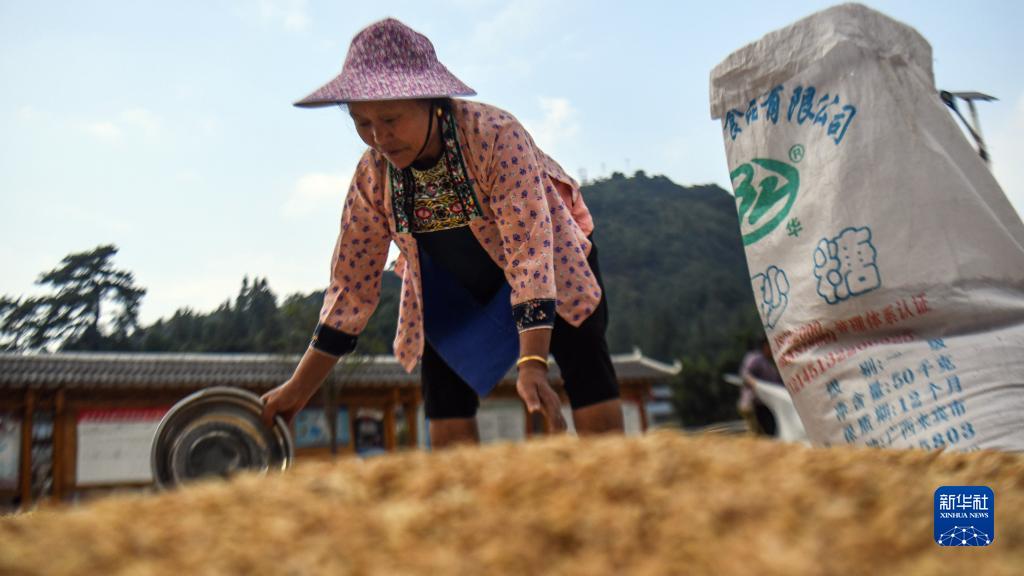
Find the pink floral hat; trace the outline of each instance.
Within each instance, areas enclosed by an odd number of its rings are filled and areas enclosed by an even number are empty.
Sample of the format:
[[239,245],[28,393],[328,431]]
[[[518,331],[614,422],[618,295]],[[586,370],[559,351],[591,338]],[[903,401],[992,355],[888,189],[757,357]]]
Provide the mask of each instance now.
[[373,24],[359,32],[352,41],[341,74],[294,105],[300,107],[314,108],[355,101],[362,101],[469,96],[477,93],[462,82],[438,61],[433,45],[427,38],[392,17]]

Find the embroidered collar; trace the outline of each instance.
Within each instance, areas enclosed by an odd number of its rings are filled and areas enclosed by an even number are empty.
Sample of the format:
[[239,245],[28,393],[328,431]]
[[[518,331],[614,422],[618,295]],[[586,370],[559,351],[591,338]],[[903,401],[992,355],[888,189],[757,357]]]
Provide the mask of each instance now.
[[[466,214],[470,220],[483,216],[472,183],[468,177],[452,111],[446,107],[441,119],[441,132],[443,147],[443,161],[437,162],[447,170],[448,179],[465,210]],[[414,196],[416,188],[416,181],[412,168],[397,169],[389,163],[388,170],[392,194],[392,207],[397,233],[411,233],[411,223],[414,207]]]
[[418,170],[414,167],[409,167],[418,186],[422,187],[441,182],[445,180],[448,174],[447,162],[443,154],[433,166],[424,170]]

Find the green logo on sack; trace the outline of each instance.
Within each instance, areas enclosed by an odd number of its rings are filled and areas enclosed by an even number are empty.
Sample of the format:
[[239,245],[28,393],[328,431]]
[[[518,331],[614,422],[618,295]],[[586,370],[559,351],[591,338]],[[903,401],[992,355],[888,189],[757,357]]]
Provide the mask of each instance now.
[[[756,158],[732,171],[730,175],[734,188],[742,236],[744,245],[754,244],[772,231],[785,220],[797,198],[799,186],[799,172],[795,167],[781,161],[763,158]],[[755,165],[761,168],[760,178],[755,182]]]

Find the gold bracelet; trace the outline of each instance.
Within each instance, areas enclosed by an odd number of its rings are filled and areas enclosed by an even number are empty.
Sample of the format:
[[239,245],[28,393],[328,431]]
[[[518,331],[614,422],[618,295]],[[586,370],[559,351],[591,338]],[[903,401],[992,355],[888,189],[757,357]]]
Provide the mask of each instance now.
[[549,368],[549,362],[547,358],[537,355],[528,355],[519,358],[516,364],[517,368],[521,367],[522,364],[529,361],[536,361],[540,362],[544,365],[545,369]]

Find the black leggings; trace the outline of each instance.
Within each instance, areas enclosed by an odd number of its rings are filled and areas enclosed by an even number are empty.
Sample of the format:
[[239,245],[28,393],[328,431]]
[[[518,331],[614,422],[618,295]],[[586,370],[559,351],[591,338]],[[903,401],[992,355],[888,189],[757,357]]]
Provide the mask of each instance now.
[[[594,243],[587,260],[602,290],[602,295],[598,308],[578,327],[573,326],[557,315],[552,334],[550,351],[558,365],[571,406],[575,410],[619,397],[619,389],[605,336],[608,320],[608,307],[598,263],[597,247]],[[421,370],[422,387],[426,417],[432,419],[473,418],[479,406],[479,398],[473,389],[449,367],[428,342],[424,342]]]

